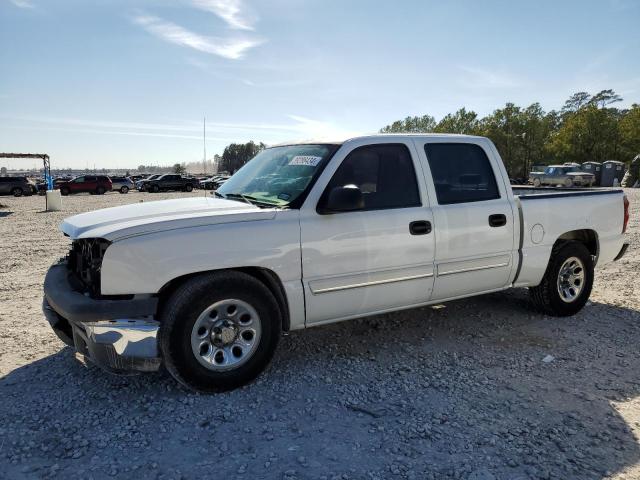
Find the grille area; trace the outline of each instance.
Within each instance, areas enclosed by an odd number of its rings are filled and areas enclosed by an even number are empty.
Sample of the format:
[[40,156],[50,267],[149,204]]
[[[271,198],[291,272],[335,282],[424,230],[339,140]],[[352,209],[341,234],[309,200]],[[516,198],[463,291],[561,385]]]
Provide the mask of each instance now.
[[73,241],[71,250],[68,255],[68,267],[84,292],[88,292],[93,297],[98,297],[100,294],[100,274],[102,262],[104,254],[111,242],[101,239],[82,239]]

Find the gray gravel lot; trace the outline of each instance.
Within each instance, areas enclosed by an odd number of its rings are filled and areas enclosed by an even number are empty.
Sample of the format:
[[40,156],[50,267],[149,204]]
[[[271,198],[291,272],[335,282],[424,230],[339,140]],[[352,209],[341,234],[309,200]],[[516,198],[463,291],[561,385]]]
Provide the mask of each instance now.
[[271,367],[254,384],[229,393],[207,396],[186,392],[163,373],[119,378],[81,365],[51,331],[40,311],[42,281],[48,265],[67,252],[69,242],[57,230],[57,223],[71,214],[114,205],[194,194],[81,195],[64,198],[65,212],[42,212],[45,199],[0,197],[0,260],[0,478],[62,478],[387,479],[565,479],[640,478],[640,353],[640,224],[640,190],[626,190],[633,206],[630,227],[631,250],[622,261],[599,270],[591,302],[578,316],[561,320],[533,312],[525,290],[514,290],[468,300],[311,329],[283,338]]

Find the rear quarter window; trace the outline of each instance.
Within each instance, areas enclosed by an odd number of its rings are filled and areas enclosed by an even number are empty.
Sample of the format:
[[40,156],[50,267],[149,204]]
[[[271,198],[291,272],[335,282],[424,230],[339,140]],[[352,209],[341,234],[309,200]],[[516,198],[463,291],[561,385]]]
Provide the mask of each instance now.
[[424,146],[435,187],[438,203],[442,205],[471,202],[485,201],[500,198],[495,176],[489,160],[483,149],[478,145],[467,143],[429,143]]

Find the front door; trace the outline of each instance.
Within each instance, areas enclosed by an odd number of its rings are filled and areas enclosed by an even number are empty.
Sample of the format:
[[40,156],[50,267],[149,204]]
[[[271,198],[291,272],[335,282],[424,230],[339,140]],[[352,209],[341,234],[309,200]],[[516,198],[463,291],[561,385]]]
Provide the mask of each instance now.
[[[434,237],[431,231],[433,220],[423,179],[422,171],[411,142],[383,143],[372,144],[364,140],[341,148],[323,173],[301,209],[301,232],[303,283],[305,292],[307,325],[360,316],[425,303],[430,299],[433,282]],[[346,185],[356,185],[365,197],[361,208],[350,212],[328,213],[320,208],[331,190]]]
[[438,300],[498,289],[507,285],[516,262],[515,257],[514,215],[507,187],[502,180],[507,173],[501,173],[502,166],[492,152],[488,144],[484,148],[475,141],[422,141],[416,141],[416,146],[425,160],[427,186],[434,199],[432,206],[435,223],[436,253],[436,273],[433,299]]

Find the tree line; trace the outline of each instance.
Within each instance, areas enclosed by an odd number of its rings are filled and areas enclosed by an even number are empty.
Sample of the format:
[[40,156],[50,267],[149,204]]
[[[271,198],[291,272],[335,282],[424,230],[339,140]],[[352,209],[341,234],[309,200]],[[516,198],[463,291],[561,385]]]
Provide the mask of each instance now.
[[623,99],[609,88],[592,95],[587,92],[579,92],[570,96],[560,110],[544,111],[538,102],[522,108],[510,102],[481,118],[474,112],[462,108],[454,113],[447,114],[438,122],[430,115],[408,117],[381,128],[380,133],[454,133],[486,136],[494,142],[511,176],[527,177],[532,165],[557,163],[614,160],[629,161],[640,152],[640,105],[634,103],[628,110],[612,106]]

